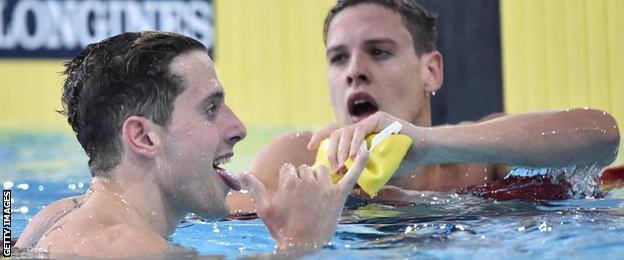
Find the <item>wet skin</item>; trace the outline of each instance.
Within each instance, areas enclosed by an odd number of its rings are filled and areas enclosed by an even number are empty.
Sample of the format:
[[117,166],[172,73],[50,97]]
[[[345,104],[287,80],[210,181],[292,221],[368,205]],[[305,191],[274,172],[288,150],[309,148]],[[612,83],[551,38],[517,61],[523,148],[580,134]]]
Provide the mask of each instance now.
[[142,116],[130,116],[124,122],[121,133],[124,150],[120,164],[106,177],[93,177],[90,188],[84,196],[60,200],[41,211],[30,221],[16,245],[21,248],[50,254],[50,256],[131,257],[188,251],[168,243],[167,239],[187,213],[192,212],[206,219],[215,220],[224,218],[229,211],[224,199],[231,189],[238,190],[243,186],[250,191],[258,213],[275,240],[280,254],[292,257],[319,250],[333,237],[347,196],[354,186],[368,160],[368,151],[359,152],[354,166],[337,185],[332,184],[325,168],[314,170],[304,165],[297,167],[286,163],[275,173],[279,178],[277,191],[269,193],[265,185],[252,175],[245,174],[234,177],[220,167],[233,155],[233,146],[245,137],[245,128],[235,114],[225,104],[224,91],[215,74],[211,60],[205,52],[193,51],[176,57],[169,66],[170,71],[183,79],[185,89],[175,100],[169,126],[161,126]]
[[[285,162],[313,164],[319,142],[330,137],[329,159],[335,169],[339,168],[348,157],[352,157],[365,136],[379,131],[394,121],[400,121],[404,126],[402,133],[411,136],[414,142],[398,171],[389,183],[391,192],[381,194],[390,194],[394,197],[402,190],[422,190],[445,191],[491,182],[506,176],[512,165],[535,167],[560,167],[574,165],[607,165],[615,159],[619,141],[619,131],[613,117],[602,111],[587,109],[573,109],[558,111],[546,111],[514,115],[499,114],[486,117],[478,122],[465,122],[460,124],[431,127],[431,117],[428,93],[439,91],[443,78],[442,54],[434,51],[420,55],[415,53],[411,37],[401,20],[401,15],[385,7],[373,4],[359,4],[345,9],[336,15],[329,25],[326,44],[328,65],[327,76],[331,103],[338,121],[315,133],[305,132],[287,133],[270,142],[252,161],[249,171],[269,187],[276,187],[275,169]],[[227,198],[231,208],[243,211],[255,209],[245,194],[232,194]]]

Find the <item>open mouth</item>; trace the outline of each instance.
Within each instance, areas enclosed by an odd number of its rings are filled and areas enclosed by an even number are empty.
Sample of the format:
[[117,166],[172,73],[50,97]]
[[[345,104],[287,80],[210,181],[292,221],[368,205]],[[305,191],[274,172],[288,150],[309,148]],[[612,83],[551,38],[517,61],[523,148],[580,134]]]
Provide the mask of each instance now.
[[221,177],[226,184],[232,189],[237,191],[241,189],[241,185],[237,179],[228,171],[222,168],[222,165],[229,163],[233,154],[229,154],[221,157],[213,161],[213,169],[216,174]]
[[371,95],[365,92],[355,92],[349,96],[348,101],[347,99],[348,110],[354,123],[356,123],[362,120],[375,113],[379,110],[377,103]]

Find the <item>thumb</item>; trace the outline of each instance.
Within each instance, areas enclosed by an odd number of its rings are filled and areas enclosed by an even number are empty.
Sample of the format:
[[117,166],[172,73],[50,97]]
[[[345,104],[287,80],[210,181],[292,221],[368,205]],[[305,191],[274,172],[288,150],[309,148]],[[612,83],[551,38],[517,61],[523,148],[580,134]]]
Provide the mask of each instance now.
[[244,173],[240,178],[241,183],[245,189],[251,193],[252,197],[252,201],[256,207],[258,211],[264,210],[268,206],[269,202],[267,194],[267,190],[264,184],[257,179],[256,177],[249,173]]

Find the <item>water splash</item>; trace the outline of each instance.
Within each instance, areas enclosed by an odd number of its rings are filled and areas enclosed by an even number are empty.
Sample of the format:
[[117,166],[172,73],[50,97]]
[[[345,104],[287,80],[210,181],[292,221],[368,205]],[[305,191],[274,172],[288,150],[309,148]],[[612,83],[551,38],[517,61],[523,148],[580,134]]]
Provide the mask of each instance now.
[[585,166],[573,166],[558,168],[537,168],[519,167],[512,170],[506,178],[511,176],[524,177],[543,176],[547,175],[552,177],[553,182],[568,181],[571,186],[569,192],[570,197],[575,198],[593,197],[601,193],[598,183],[598,179],[600,175],[602,167],[596,164]]

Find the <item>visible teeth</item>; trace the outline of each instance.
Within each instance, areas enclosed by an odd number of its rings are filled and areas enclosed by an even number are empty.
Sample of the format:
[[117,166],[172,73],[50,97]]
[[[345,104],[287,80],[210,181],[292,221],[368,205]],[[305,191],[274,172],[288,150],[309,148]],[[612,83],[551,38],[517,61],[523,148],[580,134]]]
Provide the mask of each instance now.
[[354,103],[354,105],[358,105],[361,104],[369,102],[368,101],[361,99],[363,100],[356,100]]
[[229,163],[231,159],[231,157],[227,157],[225,158],[224,158],[217,160],[213,162],[213,166],[216,166]]

